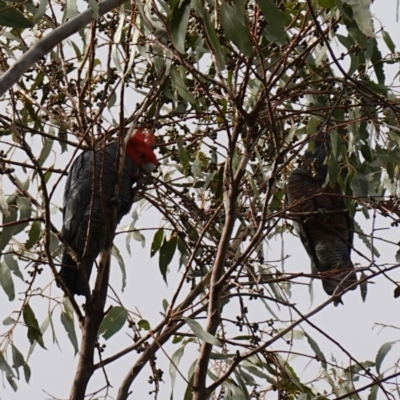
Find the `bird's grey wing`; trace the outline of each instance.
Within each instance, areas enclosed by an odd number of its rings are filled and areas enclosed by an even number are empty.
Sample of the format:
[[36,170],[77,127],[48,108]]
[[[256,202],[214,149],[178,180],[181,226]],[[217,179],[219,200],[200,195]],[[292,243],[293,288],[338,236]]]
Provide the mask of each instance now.
[[62,235],[67,242],[72,245],[81,224],[84,218],[85,212],[90,203],[92,188],[92,176],[90,172],[93,161],[93,151],[85,151],[76,158],[71,167],[67,180],[64,193],[63,216],[63,222]]
[[[290,176],[286,190],[289,204],[294,206],[293,211],[298,212],[309,212],[316,211],[318,207],[315,200],[312,196],[318,192],[319,186],[308,171],[300,167],[298,167]],[[303,245],[316,268],[318,269],[318,258],[315,251],[315,245],[313,237],[315,236],[312,228],[314,227],[309,218],[300,217],[296,219],[294,226],[301,239]]]

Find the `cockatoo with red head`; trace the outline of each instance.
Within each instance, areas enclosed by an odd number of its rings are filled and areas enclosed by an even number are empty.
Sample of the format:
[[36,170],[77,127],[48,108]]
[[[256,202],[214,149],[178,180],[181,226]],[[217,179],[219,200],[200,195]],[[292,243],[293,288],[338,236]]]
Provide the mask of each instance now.
[[72,294],[85,295],[85,279],[89,281],[93,265],[97,257],[109,241],[110,235],[114,235],[113,216],[113,211],[117,206],[117,223],[129,212],[138,189],[144,186],[144,175],[153,172],[158,162],[152,147],[155,143],[154,133],[146,129],[138,129],[126,143],[124,165],[117,198],[114,194],[118,176],[119,154],[119,141],[113,142],[95,151],[91,150],[84,151],[72,163],[66,183],[64,193],[63,218],[62,236],[78,257],[78,263],[74,261],[69,251],[65,249],[62,258],[62,267],[60,271],[60,276]]

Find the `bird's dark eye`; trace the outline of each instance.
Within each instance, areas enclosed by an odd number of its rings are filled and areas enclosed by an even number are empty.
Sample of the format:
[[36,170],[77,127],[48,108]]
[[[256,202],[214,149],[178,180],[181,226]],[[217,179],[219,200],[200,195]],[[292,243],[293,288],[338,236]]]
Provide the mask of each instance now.
[[140,157],[141,159],[145,159],[146,155],[145,153],[140,153]]

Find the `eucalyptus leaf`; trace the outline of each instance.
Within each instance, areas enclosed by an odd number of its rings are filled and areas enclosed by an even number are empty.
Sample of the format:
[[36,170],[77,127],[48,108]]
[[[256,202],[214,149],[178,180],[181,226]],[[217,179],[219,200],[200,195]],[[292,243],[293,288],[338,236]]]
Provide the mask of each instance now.
[[13,301],[15,298],[15,293],[14,284],[12,278],[11,272],[7,265],[4,261],[0,261],[0,284],[8,297],[9,301]]
[[183,138],[184,137],[180,136],[177,141],[178,150],[179,158],[183,168],[184,168],[185,172],[187,172],[189,163],[189,156],[183,144]]
[[391,52],[394,53],[395,53],[396,50],[395,45],[390,35],[387,31],[383,30],[382,33],[382,37],[384,41],[388,47]]
[[9,365],[5,358],[4,357],[3,353],[0,352],[0,370],[13,377],[15,377],[15,375],[12,369]]
[[39,325],[35,315],[32,309],[28,303],[26,303],[23,308],[23,318],[28,330],[27,336],[31,344],[37,342],[41,347],[45,348],[44,344],[43,339],[42,333],[39,327]]
[[204,342],[217,346],[221,347],[221,343],[220,342],[217,338],[204,330],[198,322],[192,319],[188,318],[184,318],[184,319],[198,339]]
[[38,241],[40,237],[41,233],[41,222],[39,221],[34,221],[31,226],[30,231],[29,229],[28,239],[25,244],[26,249],[31,249]]
[[149,331],[150,329],[150,325],[148,321],[143,319],[141,320],[137,323],[137,324],[139,328],[144,330]]
[[382,345],[378,351],[375,362],[376,368],[377,373],[380,374],[380,369],[383,361],[389,352],[392,348],[397,342],[393,342],[388,342]]
[[19,268],[18,263],[13,256],[9,253],[4,255],[4,260],[10,270],[11,271],[12,271],[14,275],[21,279],[23,282],[24,280],[23,276]]
[[122,280],[121,291],[123,292],[126,286],[126,270],[124,261],[118,248],[114,244],[112,248],[112,252],[111,253],[117,260],[121,270],[122,276]]
[[20,29],[31,28],[35,25],[23,15],[20,11],[13,8],[8,4],[0,0],[0,26],[15,28]]
[[312,349],[315,353],[321,363],[322,367],[326,370],[327,370],[327,364],[326,359],[324,354],[320,349],[320,348],[317,343],[310,335],[305,332],[305,336]]
[[176,250],[177,244],[177,238],[178,238],[175,234],[171,236],[169,240],[164,240],[164,242],[161,247],[159,253],[159,265],[160,271],[163,277],[165,282],[167,282],[167,271],[168,267],[172,260]]
[[25,364],[25,362],[24,358],[22,354],[14,344],[11,345],[13,362],[12,366],[16,371],[18,379],[19,379],[19,368]]
[[185,53],[185,40],[188,23],[189,19],[190,11],[191,0],[184,0],[176,2],[169,20],[172,41],[179,52],[183,54]]
[[271,35],[275,36],[279,44],[283,45],[286,43],[285,28],[285,20],[283,12],[277,7],[276,3],[272,0],[256,0],[261,9],[262,13],[268,24],[267,27],[268,30]]
[[153,257],[159,250],[160,249],[163,242],[164,236],[164,230],[161,228],[157,230],[153,238],[152,244],[151,245],[151,249],[150,256]]
[[227,39],[232,41],[246,57],[250,57],[253,55],[252,46],[251,42],[249,38],[249,34],[246,26],[245,19],[244,7],[235,7],[230,5],[224,1],[221,6],[221,23],[224,29],[225,33]]
[[124,308],[119,306],[115,306],[109,311],[103,320],[100,326],[99,330],[99,334],[103,335],[103,337],[107,340],[115,334],[122,329],[126,322],[128,317],[128,311]]
[[79,350],[78,346],[78,342],[75,330],[74,321],[73,316],[69,315],[67,312],[63,311],[60,316],[62,325],[63,325],[65,330],[67,333],[69,339],[74,349],[74,354],[76,355],[77,354]]
[[210,19],[208,11],[204,7],[203,15],[204,25],[209,45],[211,50],[215,56],[215,60],[217,68],[220,72],[225,69],[225,59],[222,50],[221,44],[217,35],[214,27]]
[[184,353],[184,350],[185,346],[180,346],[174,353],[171,358],[169,369],[170,376],[171,380],[171,391],[173,392],[174,387],[175,385],[177,370],[180,361]]
[[370,9],[371,4],[371,0],[343,0],[344,3],[346,3],[352,7],[355,20],[359,28],[366,36],[371,37],[375,37],[373,30],[372,21],[372,17]]

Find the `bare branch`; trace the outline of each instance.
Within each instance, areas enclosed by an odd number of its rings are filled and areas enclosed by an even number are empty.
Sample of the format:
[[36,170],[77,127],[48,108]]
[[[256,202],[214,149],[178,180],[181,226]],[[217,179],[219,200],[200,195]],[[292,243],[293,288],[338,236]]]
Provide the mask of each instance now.
[[[28,70],[38,61],[52,50],[56,46],[69,37],[85,27],[95,20],[92,9],[90,8],[57,28],[40,40],[27,51],[19,60],[14,63],[12,67],[0,77],[0,97],[4,95],[23,75]],[[99,3],[99,15],[101,16],[107,13],[126,2],[126,0],[106,0]]]

